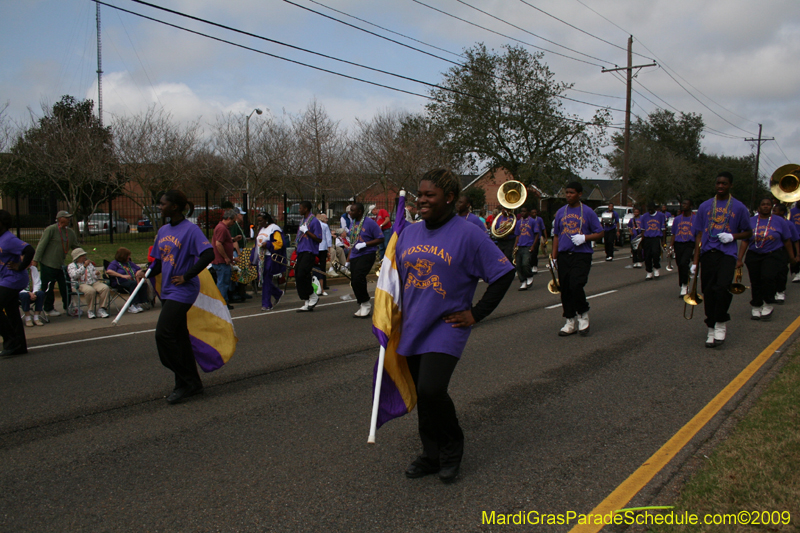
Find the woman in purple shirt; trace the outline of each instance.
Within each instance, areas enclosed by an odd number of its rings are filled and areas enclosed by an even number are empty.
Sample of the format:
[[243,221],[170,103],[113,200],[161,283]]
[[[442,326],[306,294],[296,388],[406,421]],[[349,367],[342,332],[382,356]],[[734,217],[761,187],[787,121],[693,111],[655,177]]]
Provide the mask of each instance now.
[[[398,238],[395,258],[403,292],[402,334],[397,349],[398,353],[405,356],[417,390],[419,429],[423,452],[406,470],[406,477],[417,478],[438,472],[440,480],[446,483],[453,482],[458,474],[463,453],[464,439],[448,389],[451,376],[467,342],[472,325],[489,315],[498,305],[514,278],[514,270],[511,263],[480,228],[455,215],[454,204],[460,189],[460,181],[450,170],[438,169],[426,173],[420,181],[417,203],[422,223],[407,225]],[[490,284],[477,305],[471,305],[479,278]]]
[[[115,254],[115,260],[110,263],[106,269],[106,275],[111,279],[111,286],[121,292],[132,293],[138,283],[135,280],[136,274],[141,268],[130,260],[131,251],[124,247],[120,247]],[[139,313],[145,310],[141,306],[147,303],[148,295],[144,286],[136,295],[128,309],[130,313]]]
[[[171,221],[159,229],[152,252],[155,261],[151,265],[151,276],[162,275],[160,296],[162,303],[162,310],[158,320],[155,335],[159,356],[163,365],[175,373],[175,388],[167,398],[168,403],[175,404],[191,396],[203,393],[203,386],[196,365],[187,323],[187,314],[200,293],[200,282],[197,276],[214,260],[214,251],[207,238],[197,225],[186,219],[184,213],[188,204],[189,210],[186,216],[191,216],[194,206],[181,191],[169,190],[161,197],[160,206],[162,217]],[[137,281],[145,277],[141,269],[136,275]]]
[[0,334],[3,338],[3,349],[0,353],[0,357],[6,357],[27,354],[27,347],[24,328],[19,309],[19,292],[27,287],[29,279],[26,270],[31,263],[35,253],[35,248],[14,236],[8,229],[14,224],[11,214],[5,210],[0,210]]

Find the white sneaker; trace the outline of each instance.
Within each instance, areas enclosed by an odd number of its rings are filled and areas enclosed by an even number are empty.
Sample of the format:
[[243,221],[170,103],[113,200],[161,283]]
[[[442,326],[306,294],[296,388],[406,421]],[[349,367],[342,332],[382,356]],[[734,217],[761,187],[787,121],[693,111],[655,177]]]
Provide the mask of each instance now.
[[308,300],[308,305],[312,308],[317,305],[319,299],[319,295],[315,293],[312,293]]
[[96,318],[94,311],[90,310],[87,311],[87,316],[89,319],[93,319]]
[[103,318],[108,318],[109,316],[108,312],[103,308],[99,308],[97,314],[98,317]]
[[[764,303],[764,305],[760,308],[760,318],[765,320],[771,318],[774,308],[770,304]],[[752,308],[755,309],[757,308]]]
[[776,292],[775,297],[775,303],[779,304],[783,304],[785,301],[785,296],[786,298],[785,292]]
[[653,274],[656,278],[660,276],[660,272],[659,269],[654,269]]
[[366,302],[361,304],[358,310],[354,315],[355,317],[362,318],[367,318],[370,314],[372,306],[370,302]]
[[751,306],[751,319],[754,320],[760,320],[762,317],[762,307],[757,307],[753,306],[752,308]]
[[128,309],[128,313],[135,314],[142,312],[142,310],[135,305],[131,305]]
[[309,305],[309,300],[305,301],[304,300],[304,304],[301,308],[297,309],[297,312],[309,312],[313,311],[313,306]]
[[[722,344],[725,340],[726,334],[726,323],[716,323],[714,329],[714,339],[717,346]],[[762,319],[763,317],[763,306],[762,308]]]
[[559,332],[559,336],[568,336],[573,334],[577,332],[577,318],[567,318],[565,324]]
[[588,312],[577,315],[578,328],[578,332],[583,336],[587,335],[589,332],[589,321]]
[[54,317],[59,316],[63,313],[59,312],[54,308],[54,309],[46,313],[51,317]]
[[688,294],[688,286],[686,285],[681,285],[680,294],[681,298],[682,297]]
[[705,345],[706,347],[711,348],[715,347],[716,346],[715,335],[715,328],[711,327],[712,328],[708,328],[707,339]]
[[652,273],[654,272],[647,272],[645,280],[649,280],[653,279],[654,274]]
[[613,259],[613,258],[609,256],[604,260],[608,261],[612,261]]
[[[538,267],[534,266],[533,268],[532,266],[532,272],[535,274],[539,273],[538,272]],[[800,276],[800,274],[797,275]]]
[[523,281],[520,286],[518,290],[520,291],[527,290],[528,286],[527,281]]
[[528,287],[532,286],[533,281],[533,277],[529,277],[528,279],[527,277],[526,283]]
[[793,283],[800,283],[800,273],[796,273],[792,280]]

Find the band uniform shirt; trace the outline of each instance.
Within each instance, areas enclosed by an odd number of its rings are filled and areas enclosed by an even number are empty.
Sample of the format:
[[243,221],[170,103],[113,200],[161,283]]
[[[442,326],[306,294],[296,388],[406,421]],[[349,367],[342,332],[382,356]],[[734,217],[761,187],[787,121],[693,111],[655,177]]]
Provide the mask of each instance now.
[[798,232],[797,226],[790,221],[787,221],[792,236],[791,238],[792,242],[797,242],[800,238],[800,232]]
[[596,233],[603,233],[603,229],[595,212],[589,207],[582,203],[578,207],[572,208],[568,205],[563,206],[556,214],[554,222],[554,233],[559,236],[558,245],[558,251],[572,253],[586,253],[591,254],[594,253],[588,240],[581,245],[576,247],[571,240],[571,235],[581,234],[588,235]]
[[196,263],[199,256],[206,250],[212,247],[207,238],[199,227],[185,218],[178,225],[166,224],[159,229],[153,250],[154,258],[161,263],[162,287],[160,298],[179,302],[193,304],[198,296],[200,289],[200,279],[196,276],[178,286],[174,285],[171,281],[171,277],[185,274]]
[[225,258],[219,252],[216,246],[217,241],[221,243],[228,259],[233,260],[233,251],[234,247],[231,233],[228,227],[221,221],[220,221],[214,229],[212,241],[214,244],[213,248],[215,257],[212,264],[216,265],[221,264],[226,264]]
[[[350,243],[351,246],[349,260],[351,261],[357,257],[363,256],[377,252],[378,246],[368,246],[358,251],[355,246],[358,242],[362,242],[366,243],[376,239],[384,238],[383,232],[376,221],[363,215],[363,225],[355,242]],[[358,226],[358,222],[354,222],[354,226]]]
[[395,256],[399,276],[402,284],[402,332],[397,350],[401,355],[408,356],[431,352],[445,353],[460,358],[472,328],[455,328],[443,320],[444,315],[471,309],[474,295],[479,278],[490,284],[514,269],[511,263],[484,232],[461,217],[454,216],[438,229],[429,230],[424,222],[405,227],[399,236]]
[[800,207],[796,206],[791,208],[789,212],[790,221],[792,222],[798,232],[800,232]]
[[538,234],[540,237],[546,234],[546,230],[544,222],[542,218],[537,216],[538,217],[531,217],[534,221],[533,228],[533,232],[534,236]]
[[631,218],[628,222],[628,226],[630,230],[630,236],[632,240],[639,236],[642,232],[641,227],[641,220],[640,222],[641,217],[637,218]]
[[610,212],[613,216],[613,220],[612,224],[607,225],[603,225],[603,230],[606,231],[616,230],[618,228],[619,222],[619,216],[616,212],[615,210],[608,210],[607,208],[606,212]]
[[27,243],[18,238],[9,231],[5,231],[0,237],[0,286],[19,291],[27,287],[29,280],[27,269],[19,271],[12,270],[7,267],[8,263],[20,263],[23,251],[28,245]]
[[680,214],[672,219],[672,233],[675,237],[675,242],[695,242],[695,235],[693,231],[693,224],[694,214],[687,217],[682,214]]
[[308,231],[297,235],[296,250],[298,254],[305,252],[310,252],[315,255],[318,255],[319,249],[319,245],[306,234],[309,232],[313,233],[317,237],[322,238],[322,230],[321,225],[318,219],[312,215],[307,218],[301,225],[305,225],[308,227]]
[[733,234],[750,230],[750,213],[743,203],[730,196],[731,201],[726,213],[726,201],[717,201],[717,209],[715,215],[711,213],[714,203],[714,197],[701,204],[696,214],[692,232],[696,234],[702,231],[701,246],[701,253],[717,250],[733,257],[737,257],[737,243],[735,239],[731,242],[726,244],[721,243],[717,237],[718,233],[727,232]]
[[792,236],[790,226],[793,224],[782,217],[777,215],[768,216],[767,218],[762,218],[757,214],[751,218],[750,224],[753,234],[748,240],[749,244],[748,251],[760,254],[767,254],[784,248],[784,241],[791,240]]
[[514,235],[520,238],[517,243],[517,246],[521,248],[525,247],[528,248],[532,246],[535,239],[533,229],[535,222],[530,216],[526,218],[521,218],[515,226]]
[[[462,217],[467,221],[472,223],[478,226],[482,231],[486,232],[486,227],[485,223],[481,221],[479,217],[473,213],[468,213],[467,217]],[[456,214],[457,217],[461,215]]]
[[657,212],[652,215],[648,212],[640,216],[640,224],[644,231],[644,237],[663,237],[665,232],[664,231],[666,227],[666,222],[663,213]]

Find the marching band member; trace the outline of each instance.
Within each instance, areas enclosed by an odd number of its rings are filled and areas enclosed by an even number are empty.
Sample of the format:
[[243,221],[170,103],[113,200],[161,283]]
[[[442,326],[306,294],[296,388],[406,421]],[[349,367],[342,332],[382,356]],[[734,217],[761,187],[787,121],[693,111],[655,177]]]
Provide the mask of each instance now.
[[543,219],[538,216],[538,210],[535,208],[530,208],[530,216],[533,221],[534,244],[531,250],[531,268],[533,275],[538,273],[539,254],[540,244],[547,245],[547,237],[546,228]]
[[644,231],[641,247],[643,251],[646,273],[646,281],[660,276],[660,261],[663,242],[665,238],[665,219],[663,213],[657,212],[655,203],[648,204],[648,212],[641,216],[641,226]]
[[747,265],[751,286],[751,316],[752,320],[768,319],[772,316],[779,271],[786,266],[785,250],[793,264],[795,260],[791,239],[790,223],[780,215],[773,215],[771,198],[763,198],[759,204],[757,215],[753,216],[750,222],[753,233],[751,238],[740,243],[737,268],[741,268],[743,264]]
[[609,203],[607,207],[606,213],[611,213],[612,217],[609,222],[602,221],[602,224],[604,232],[604,241],[606,256],[606,261],[613,261],[614,249],[614,245],[619,236],[619,216],[614,209],[613,203]]
[[297,256],[295,266],[295,277],[297,292],[300,299],[304,301],[304,305],[296,312],[311,312],[317,304],[319,297],[315,292],[312,285],[312,271],[319,252],[319,244],[322,239],[322,229],[319,222],[312,213],[312,204],[308,201],[302,201],[299,205],[299,214],[304,218],[297,232],[296,248]]
[[28,351],[23,323],[19,310],[20,298],[20,291],[27,287],[29,280],[27,269],[34,257],[36,250],[29,244],[19,239],[10,231],[13,225],[12,215],[7,210],[0,210],[0,334],[3,338],[3,349],[0,353],[0,357],[6,357],[26,354]]
[[636,248],[633,241],[642,234],[642,227],[640,217],[640,210],[637,208],[633,208],[633,217],[628,221],[628,225],[630,232],[631,256],[633,264],[633,268],[642,268],[642,247],[641,240]]
[[[171,190],[164,193],[159,202],[162,218],[169,218],[170,222],[162,226],[157,233],[153,250],[155,260],[150,266],[152,277],[162,274],[162,285],[160,295],[162,306],[155,332],[156,343],[160,359],[163,365],[175,373],[175,388],[167,398],[167,403],[176,404],[191,396],[203,393],[203,385],[198,373],[187,323],[187,314],[200,293],[200,282],[197,276],[214,260],[214,251],[200,227],[186,219],[183,211],[189,206],[187,215],[191,216],[194,206],[181,191]],[[141,269],[135,273],[137,282],[144,277],[145,273]]]
[[[790,222],[793,223],[795,231],[800,235],[800,206],[798,201],[790,211]],[[792,282],[795,283],[800,283],[800,261],[792,265],[791,271],[794,275]],[[794,246],[795,252],[795,257],[800,258],[800,240],[795,242]]]
[[588,304],[584,290],[590,270],[593,251],[589,242],[599,240],[603,235],[603,229],[595,212],[581,202],[582,188],[580,182],[572,182],[566,186],[567,205],[558,210],[555,218],[552,257],[557,263],[563,314],[566,319],[566,323],[559,332],[559,336],[567,336],[578,332],[582,335],[588,335],[589,329]]
[[685,296],[688,292],[689,272],[693,257],[695,242],[695,237],[692,229],[694,218],[692,208],[693,202],[689,199],[685,199],[681,205],[681,213],[672,220],[672,238],[670,246],[674,250],[676,263],[679,275],[680,297]]
[[[497,245],[509,261],[513,261],[513,251],[515,239],[513,232],[511,232],[504,237],[496,239]],[[495,227],[500,228],[505,222],[514,220],[514,213],[509,213],[507,209],[503,208],[501,213],[494,218],[497,220]]]
[[467,195],[461,194],[456,202],[455,207],[457,215],[478,226],[485,232],[487,231],[485,223],[476,215],[471,212],[472,204]]
[[533,250],[533,244],[534,240],[533,231],[534,220],[529,217],[529,213],[527,207],[523,206],[520,209],[520,218],[514,229],[515,240],[514,247],[517,251],[515,256],[516,262],[516,270],[521,283],[519,290],[526,290],[532,285],[533,279],[533,275],[530,264],[530,257]]
[[716,179],[716,195],[701,204],[695,217],[693,228],[696,241],[693,263],[690,268],[690,273],[695,274],[699,264],[707,330],[706,347],[712,348],[722,344],[726,337],[726,324],[730,319],[728,312],[732,297],[728,289],[733,279],[737,258],[737,250],[736,239],[747,239],[752,235],[749,212],[744,205],[729,194],[733,179],[731,172],[724,171],[719,173]]
[[[791,256],[783,248],[779,252],[782,257],[781,267],[778,273],[775,297],[775,303],[782,305],[785,303],[787,281],[790,272],[790,268],[794,268],[795,263],[790,260],[792,256],[797,257],[797,242],[799,238],[796,226],[792,222],[787,220],[787,225],[791,234],[790,238],[792,251]],[[772,212],[786,221],[786,215],[787,209],[786,204],[778,203],[773,206]]]
[[[460,179],[448,170],[438,169],[426,173],[420,181],[417,204],[423,222],[406,226],[399,235],[396,251],[396,262],[403,289],[402,334],[396,351],[407,358],[408,366],[417,390],[419,430],[423,451],[406,470],[405,475],[411,479],[437,473],[442,482],[450,483],[457,477],[464,450],[464,438],[448,388],[451,376],[462,354],[473,325],[490,314],[500,302],[514,278],[514,268],[483,231],[455,215],[453,207],[460,189]],[[473,306],[473,298],[479,278],[490,284],[480,301]]]
[[277,253],[286,259],[286,240],[282,230],[268,212],[262,212],[257,215],[258,233],[256,237],[256,243],[260,260],[262,264],[262,311],[271,311],[274,307],[271,299],[275,300],[274,306],[278,304],[284,293],[274,282],[274,276],[283,273],[286,269],[285,265],[272,260],[272,254]]
[[371,299],[367,287],[367,277],[375,261],[378,248],[384,241],[384,233],[374,220],[364,215],[364,205],[358,202],[351,205],[351,216],[353,220],[353,225],[350,231],[349,240],[351,245],[349,259],[349,267],[351,274],[351,287],[356,297],[359,308],[354,316],[360,318],[368,318],[371,311]]

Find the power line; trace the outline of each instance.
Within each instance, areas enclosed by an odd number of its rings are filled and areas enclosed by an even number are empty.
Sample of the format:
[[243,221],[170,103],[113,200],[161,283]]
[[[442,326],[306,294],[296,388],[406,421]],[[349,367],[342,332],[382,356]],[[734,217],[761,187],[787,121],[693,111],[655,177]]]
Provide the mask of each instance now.
[[792,162],[785,153],[776,140],[775,142],[777,146],[784,158],[786,158],[786,159],[788,163],[792,163]]

